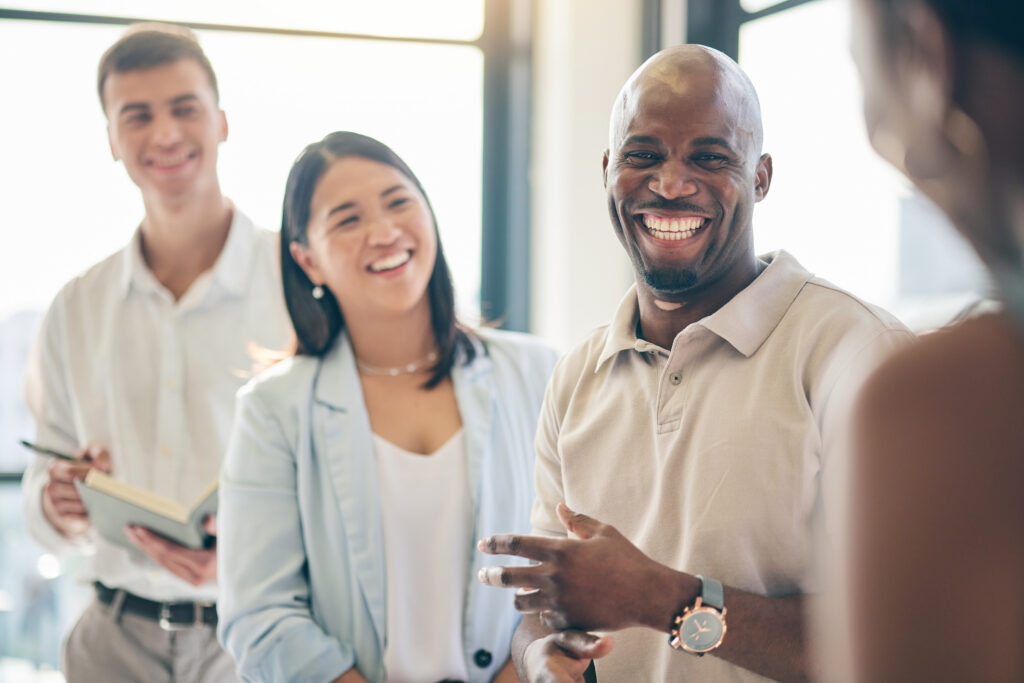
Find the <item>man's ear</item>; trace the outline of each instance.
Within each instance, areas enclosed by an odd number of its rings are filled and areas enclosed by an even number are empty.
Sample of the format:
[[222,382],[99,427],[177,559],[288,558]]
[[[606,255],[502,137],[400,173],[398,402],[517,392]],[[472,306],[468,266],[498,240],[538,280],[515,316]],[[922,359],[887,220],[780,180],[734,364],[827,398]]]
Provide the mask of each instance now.
[[228,137],[228,125],[225,112],[223,110],[219,110],[220,123],[219,128],[220,128],[219,135],[219,141],[222,142],[226,141]]
[[773,163],[770,154],[764,153],[758,161],[755,173],[755,201],[760,202],[767,194],[771,183],[773,171]]
[[116,148],[110,128],[109,124],[107,128],[108,142],[112,158],[115,162],[120,161],[120,157]]
[[289,242],[289,251],[291,256],[294,261],[303,271],[311,282],[315,285],[323,285],[325,281],[309,250],[296,241]]
[[602,162],[602,170],[603,184],[606,189],[607,187],[607,169],[608,167],[610,150],[606,149],[604,152]]

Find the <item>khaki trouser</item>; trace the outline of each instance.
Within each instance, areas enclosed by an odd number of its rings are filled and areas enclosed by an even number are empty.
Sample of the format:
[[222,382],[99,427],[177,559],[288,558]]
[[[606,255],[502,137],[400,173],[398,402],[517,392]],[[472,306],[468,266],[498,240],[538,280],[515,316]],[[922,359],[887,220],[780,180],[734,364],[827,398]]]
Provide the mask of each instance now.
[[221,648],[216,639],[215,629],[208,626],[192,627],[175,631],[164,631],[157,622],[131,614],[121,613],[117,600],[108,606],[94,599],[83,613],[69,635],[63,649],[62,669],[68,683],[233,683],[237,681],[234,662]]

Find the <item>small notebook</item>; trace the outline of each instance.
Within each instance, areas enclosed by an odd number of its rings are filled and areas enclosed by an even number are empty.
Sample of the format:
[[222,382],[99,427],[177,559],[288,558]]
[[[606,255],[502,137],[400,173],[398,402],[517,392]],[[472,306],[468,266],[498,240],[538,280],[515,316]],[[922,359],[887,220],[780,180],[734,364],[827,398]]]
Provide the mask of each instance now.
[[218,481],[214,480],[190,507],[118,480],[97,469],[91,469],[84,481],[76,481],[75,484],[96,530],[106,539],[130,549],[139,549],[125,534],[125,525],[142,526],[180,545],[195,549],[212,547],[216,538],[205,531],[204,522],[207,516],[216,513],[218,498]]

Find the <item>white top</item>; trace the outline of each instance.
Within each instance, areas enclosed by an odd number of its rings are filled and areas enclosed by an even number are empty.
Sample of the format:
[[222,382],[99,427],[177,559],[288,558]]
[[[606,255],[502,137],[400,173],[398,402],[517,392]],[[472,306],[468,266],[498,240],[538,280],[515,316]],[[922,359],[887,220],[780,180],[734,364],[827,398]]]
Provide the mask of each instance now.
[[473,511],[470,497],[463,430],[461,429],[445,444],[429,456],[410,453],[374,434],[378,468],[386,574],[387,637],[384,658],[386,680],[391,683],[431,683],[446,679],[467,680],[462,639],[462,622],[468,577],[464,571],[473,545],[472,530]]
[[[128,246],[95,265],[65,285],[50,306],[34,344],[26,374],[26,395],[36,423],[36,440],[43,446],[70,453],[93,442],[109,449],[114,477],[190,506],[217,475],[232,425],[235,393],[253,372],[252,344],[271,349],[284,349],[291,335],[282,295],[275,233],[255,228],[247,217],[236,209],[228,237],[214,267],[199,277],[178,302],[156,279],[144,262],[138,230]],[[54,553],[96,550],[81,576],[155,600],[188,599],[214,600],[218,590],[214,584],[195,587],[171,574],[139,551],[124,550],[91,533],[72,542],[55,530],[41,512],[41,490],[46,482],[49,457],[35,455],[23,477],[26,522],[32,536]]]
[[[531,519],[538,534],[565,535],[554,511],[557,502],[613,525],[650,557],[675,569],[716,579],[727,585],[771,597],[819,590],[813,543],[823,510],[822,478],[838,459],[849,396],[890,349],[911,339],[910,333],[891,316],[810,275],[788,254],[780,252],[762,258],[771,264],[748,286],[718,311],[682,330],[667,350],[637,337],[638,310],[635,288],[627,294],[610,325],[599,329],[561,360],[554,372],[540,417],[535,471],[538,494]],[[759,681],[763,678],[714,656],[696,657],[670,649],[667,633],[637,627],[615,633],[612,653],[596,662],[598,681]],[[728,612],[727,623],[742,616]]]

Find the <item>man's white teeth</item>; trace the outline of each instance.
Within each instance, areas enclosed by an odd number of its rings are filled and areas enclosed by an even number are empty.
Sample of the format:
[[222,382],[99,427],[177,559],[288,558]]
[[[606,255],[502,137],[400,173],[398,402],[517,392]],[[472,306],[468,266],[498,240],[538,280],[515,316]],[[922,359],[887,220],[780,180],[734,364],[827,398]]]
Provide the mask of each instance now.
[[678,217],[669,218],[645,214],[643,220],[645,226],[652,235],[659,239],[672,240],[679,240],[688,238],[696,234],[703,224],[704,219],[698,216]]
[[403,265],[411,258],[411,251],[405,250],[383,258],[376,261],[370,264],[369,269],[373,272],[381,272],[394,269]]
[[153,164],[159,167],[169,167],[178,165],[184,162],[190,158],[190,153],[184,152],[173,157],[162,157],[154,160]]

